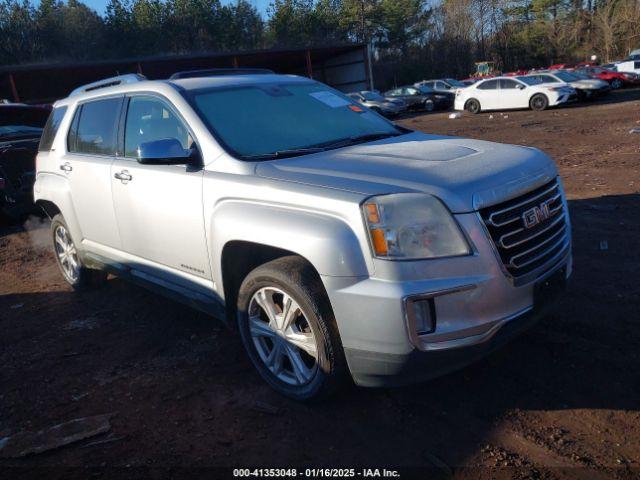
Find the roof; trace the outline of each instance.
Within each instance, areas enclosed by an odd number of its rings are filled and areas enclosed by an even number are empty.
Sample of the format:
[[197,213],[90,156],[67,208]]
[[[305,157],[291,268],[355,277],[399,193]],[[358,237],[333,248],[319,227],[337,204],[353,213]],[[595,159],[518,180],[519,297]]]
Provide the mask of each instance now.
[[[313,81],[309,78],[292,75],[266,74],[252,74],[250,75],[229,75],[166,80],[147,80],[142,77],[137,81],[114,84],[107,83],[104,87],[85,90],[86,85],[79,87],[70,95],[56,102],[56,105],[66,105],[78,101],[82,101],[96,97],[123,94],[131,92],[154,90],[162,93],[170,84],[185,90],[196,90],[204,88],[249,85],[254,85],[286,81],[286,82],[303,83]],[[104,81],[113,80],[119,77],[111,78]]]

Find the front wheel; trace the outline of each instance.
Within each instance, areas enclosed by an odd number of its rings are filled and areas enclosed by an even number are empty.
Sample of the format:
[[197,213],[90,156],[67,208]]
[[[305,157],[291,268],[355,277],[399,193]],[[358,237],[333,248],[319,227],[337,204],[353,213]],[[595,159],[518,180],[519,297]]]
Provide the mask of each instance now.
[[243,344],[254,366],[263,379],[276,391],[295,400],[311,400],[325,397],[334,391],[347,378],[347,367],[335,320],[328,300],[320,279],[310,265],[300,257],[290,256],[272,261],[253,270],[242,283],[238,296],[238,324]]
[[536,94],[531,98],[530,103],[530,107],[532,110],[539,111],[545,110],[549,104],[548,98],[543,94]]
[[611,83],[611,88],[614,89],[618,89],[622,87],[623,86],[623,82],[618,78],[614,78]]
[[468,100],[465,106],[465,108],[468,112],[472,114],[476,114],[480,112],[481,108],[479,101],[475,99],[471,99],[469,100]]

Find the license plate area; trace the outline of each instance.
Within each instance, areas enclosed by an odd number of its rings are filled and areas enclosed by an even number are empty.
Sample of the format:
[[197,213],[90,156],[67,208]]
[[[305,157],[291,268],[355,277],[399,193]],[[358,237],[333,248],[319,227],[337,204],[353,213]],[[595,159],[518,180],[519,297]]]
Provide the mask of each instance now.
[[534,310],[541,310],[553,304],[557,299],[566,289],[566,267],[562,267],[551,275],[542,280],[538,281],[534,286]]

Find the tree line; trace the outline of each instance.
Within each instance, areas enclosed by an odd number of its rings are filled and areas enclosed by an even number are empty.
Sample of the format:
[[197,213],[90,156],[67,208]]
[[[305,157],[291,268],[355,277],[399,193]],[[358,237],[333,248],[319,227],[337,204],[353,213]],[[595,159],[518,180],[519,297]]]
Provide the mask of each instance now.
[[602,62],[624,58],[632,48],[640,48],[640,0],[273,0],[264,17],[246,0],[223,5],[219,0],[110,0],[102,16],[78,0],[41,0],[37,6],[30,0],[0,0],[0,65],[121,58],[165,54],[236,51],[275,47],[318,46],[362,41],[373,46],[375,78],[385,86],[433,76],[467,76],[473,71],[474,61],[491,60],[505,71],[587,59],[596,54]]

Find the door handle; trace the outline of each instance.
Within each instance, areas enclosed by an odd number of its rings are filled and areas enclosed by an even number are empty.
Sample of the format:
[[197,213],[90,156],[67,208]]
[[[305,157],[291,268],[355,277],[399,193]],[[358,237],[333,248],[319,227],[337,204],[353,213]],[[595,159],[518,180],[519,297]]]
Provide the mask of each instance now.
[[60,170],[67,172],[67,173],[73,170],[73,169],[70,163],[68,162],[64,163],[66,164],[60,165]]
[[119,180],[120,180],[124,183],[132,180],[132,177],[127,170],[121,170],[123,171],[114,174],[114,177]]

